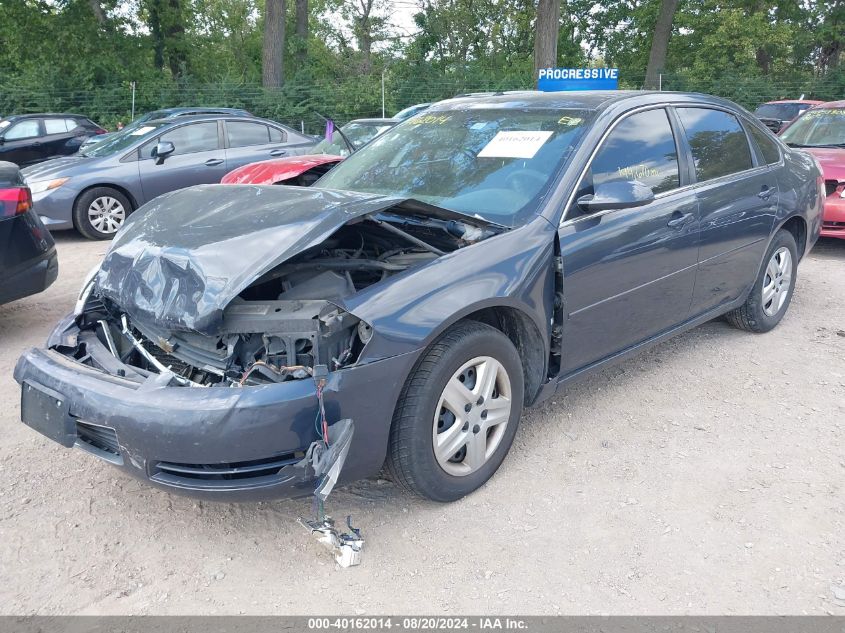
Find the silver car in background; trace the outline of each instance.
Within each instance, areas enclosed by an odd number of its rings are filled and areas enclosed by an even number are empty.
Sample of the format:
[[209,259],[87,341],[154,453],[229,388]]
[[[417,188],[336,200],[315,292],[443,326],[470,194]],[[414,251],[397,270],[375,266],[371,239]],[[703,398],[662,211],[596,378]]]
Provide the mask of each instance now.
[[193,185],[216,183],[229,171],[245,164],[265,159],[309,153],[316,140],[291,128],[266,119],[227,115],[205,115],[163,120],[151,120],[138,127],[121,131],[83,154],[50,160],[23,170],[23,176],[32,191],[35,211],[50,230],[75,229],[88,239],[111,239],[132,211],[161,194]]

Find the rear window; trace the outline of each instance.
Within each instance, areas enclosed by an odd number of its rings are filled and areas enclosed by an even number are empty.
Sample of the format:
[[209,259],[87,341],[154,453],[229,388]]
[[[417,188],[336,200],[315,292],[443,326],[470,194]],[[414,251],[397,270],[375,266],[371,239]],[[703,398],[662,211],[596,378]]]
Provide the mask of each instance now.
[[714,179],[753,168],[753,161],[747,137],[744,130],[735,116],[723,111],[705,108],[677,108],[693,157],[698,182]]
[[[757,117],[774,119],[782,121],[789,121],[796,117],[802,111],[801,104],[763,104],[756,109],[754,113]],[[808,104],[804,109],[810,106]]]
[[79,126],[79,124],[77,120],[69,118],[44,118],[45,133],[46,135],[55,134],[62,134],[73,130]]

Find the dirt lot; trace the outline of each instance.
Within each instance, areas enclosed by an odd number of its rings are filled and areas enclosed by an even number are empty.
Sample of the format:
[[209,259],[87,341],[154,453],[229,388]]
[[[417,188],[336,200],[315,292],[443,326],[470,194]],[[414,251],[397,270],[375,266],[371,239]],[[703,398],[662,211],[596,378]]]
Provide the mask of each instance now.
[[722,322],[712,322],[575,387],[525,417],[512,450],[502,469],[484,489],[457,503],[443,506],[409,499],[389,482],[372,480],[334,493],[327,508],[338,515],[351,513],[367,539],[362,567],[341,571],[294,520],[311,512],[308,500],[241,505],[200,503],[149,488],[85,453],[62,449],[19,423],[19,391],[10,374],[23,348],[41,344],[58,318],[70,309],[83,276],[107,247],[65,233],[59,236],[61,277],[46,293],[0,308],[0,612],[10,614],[233,613],[315,614],[442,613],[596,614],[845,613],[845,548],[845,241],[823,241],[800,268],[796,295],[785,321],[771,334],[756,336],[739,332]]

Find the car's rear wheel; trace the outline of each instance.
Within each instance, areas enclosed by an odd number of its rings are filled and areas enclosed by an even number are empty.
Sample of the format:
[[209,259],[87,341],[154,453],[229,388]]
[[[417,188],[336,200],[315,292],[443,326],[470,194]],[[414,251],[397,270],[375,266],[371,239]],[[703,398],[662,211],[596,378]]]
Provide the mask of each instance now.
[[418,362],[405,384],[394,414],[388,453],[388,470],[395,481],[413,493],[441,502],[456,500],[483,485],[499,467],[513,442],[523,405],[523,371],[519,355],[510,340],[498,330],[486,324],[466,321],[452,327],[433,343]]
[[78,231],[86,238],[100,240],[112,239],[132,211],[131,203],[124,194],[110,187],[97,187],[84,192],[76,201],[74,207],[74,224]]
[[758,333],[767,332],[776,326],[784,316],[791,301],[795,285],[798,261],[796,243],[792,234],[785,230],[780,230],[774,237],[764,258],[760,273],[744,304],[726,315],[727,320],[737,328]]

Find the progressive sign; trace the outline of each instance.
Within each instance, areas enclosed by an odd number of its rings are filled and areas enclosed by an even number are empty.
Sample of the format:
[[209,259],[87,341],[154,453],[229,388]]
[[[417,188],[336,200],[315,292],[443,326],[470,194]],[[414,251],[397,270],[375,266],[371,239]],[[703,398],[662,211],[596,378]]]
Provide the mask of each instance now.
[[618,79],[619,73],[618,68],[544,68],[539,70],[538,77],[538,91],[567,91],[590,90],[614,90],[618,88]]

